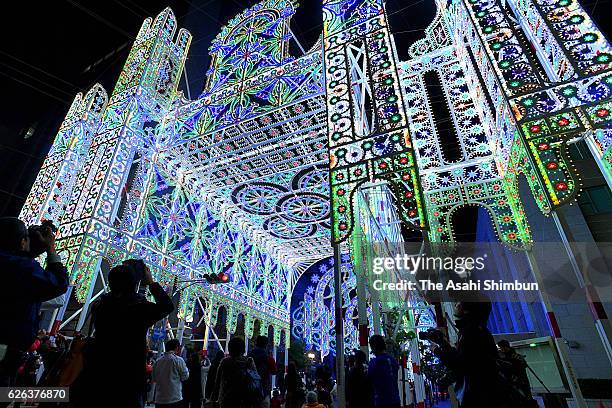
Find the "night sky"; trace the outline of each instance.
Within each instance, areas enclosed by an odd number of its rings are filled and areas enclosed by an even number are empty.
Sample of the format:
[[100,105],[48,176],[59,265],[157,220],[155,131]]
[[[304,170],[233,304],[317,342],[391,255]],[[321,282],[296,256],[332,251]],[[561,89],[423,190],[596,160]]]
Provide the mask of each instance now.
[[[208,63],[208,46],[225,22],[256,1],[236,0],[108,0],[103,1],[69,0],[53,0],[42,2],[19,1],[9,7],[3,4],[4,18],[0,30],[0,88],[2,92],[2,107],[0,115],[0,215],[16,215],[21,207],[54,136],[76,93],[87,89],[96,82],[100,82],[110,94],[140,26],[146,17],[155,15],[167,6],[172,7],[178,19],[178,25],[191,31],[194,37],[188,56],[187,71],[192,98],[197,96],[202,88]],[[423,35],[423,30],[435,16],[434,0],[387,0],[387,10],[400,57],[405,57],[408,46]],[[292,23],[292,29],[307,49],[315,43],[321,32],[321,0],[304,0]],[[584,4],[608,35],[612,23],[601,19],[609,10],[610,0],[590,0]]]

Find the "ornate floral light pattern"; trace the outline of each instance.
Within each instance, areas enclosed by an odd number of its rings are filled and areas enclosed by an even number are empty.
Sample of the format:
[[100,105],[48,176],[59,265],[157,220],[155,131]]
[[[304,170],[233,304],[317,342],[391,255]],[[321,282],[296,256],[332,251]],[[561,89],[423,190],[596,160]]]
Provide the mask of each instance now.
[[[209,47],[212,61],[203,94],[189,101],[177,89],[192,36],[180,29],[170,8],[143,23],[110,98],[99,84],[74,99],[20,215],[29,224],[49,218],[59,225],[57,245],[70,270],[78,301],[87,301],[104,257],[113,265],[130,256],[144,259],[167,289],[208,272],[229,272],[232,283],[213,288],[195,285],[182,291],[179,315],[187,318],[197,297],[205,297],[214,323],[220,307],[226,307],[230,333],[242,315],[249,334],[257,321],[274,329],[275,343],[289,326],[291,291],[305,269],[331,254],[330,243],[346,242],[354,230],[355,192],[367,183],[387,183],[395,198],[399,218],[411,228],[426,231],[432,241],[453,242],[452,215],[462,205],[481,205],[489,211],[500,240],[515,248],[527,248],[531,239],[518,190],[518,178],[524,174],[541,211],[546,214],[573,199],[580,183],[567,157],[568,143],[585,135],[594,144],[595,157],[608,176],[612,175],[610,45],[576,0],[508,0],[505,6],[494,0],[437,0],[438,13],[422,39],[409,47],[410,61],[398,61],[382,0],[324,0],[323,39],[300,57],[289,56],[290,20],[298,5],[294,0],[263,0],[231,19]],[[332,347],[329,269],[318,275],[296,321],[319,324],[311,331],[302,324],[302,332],[326,354]],[[427,72],[437,73],[462,157],[452,163],[444,157],[424,78]],[[343,295],[347,316],[347,345],[355,341],[353,277],[345,272]]]
[[[333,353],[335,349],[335,321],[333,275],[334,262],[332,258],[326,258],[312,265],[301,277],[307,281],[302,282],[303,296],[299,298],[295,296],[292,300],[295,304],[292,309],[292,318],[291,335],[305,343],[306,350],[315,350],[321,353],[322,358]],[[357,299],[355,290],[356,280],[352,271],[349,257],[345,256],[342,268],[345,279],[342,285],[342,293],[344,316],[344,344],[346,354],[359,347],[358,341],[357,318]],[[370,321],[372,317],[371,309],[368,314]]]

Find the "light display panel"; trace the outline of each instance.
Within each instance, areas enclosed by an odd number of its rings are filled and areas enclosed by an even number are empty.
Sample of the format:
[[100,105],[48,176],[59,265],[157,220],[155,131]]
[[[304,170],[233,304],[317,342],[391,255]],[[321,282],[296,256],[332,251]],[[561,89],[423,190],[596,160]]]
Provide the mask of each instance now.
[[[505,6],[493,0],[436,1],[437,15],[420,40],[409,47],[409,61],[398,61],[394,41],[382,0],[325,0],[322,9],[324,24],[321,39],[301,56],[289,55],[290,22],[299,4],[293,0],[263,0],[231,19],[210,45],[211,64],[203,93],[191,101],[177,90],[191,39],[168,8],[143,23],[110,98],[99,84],[74,99],[20,215],[28,225],[47,218],[59,225],[58,249],[69,268],[79,302],[87,302],[103,257],[113,264],[129,257],[143,258],[166,289],[209,272],[230,274],[231,284],[213,286],[194,285],[180,292],[179,318],[190,315],[196,298],[205,297],[214,323],[220,306],[228,310],[227,328],[232,333],[241,314],[249,335],[256,321],[273,328],[276,345],[282,330],[289,331],[292,291],[301,274],[313,265],[326,265],[294,314],[294,334],[303,337],[325,354],[333,347],[330,265],[316,263],[331,256],[333,244],[343,244],[347,264],[343,289],[347,345],[355,344],[355,298],[346,294],[352,292],[350,239],[356,225],[356,195],[366,185],[386,185],[392,193],[398,221],[427,235],[432,242],[454,242],[452,215],[462,205],[480,205],[488,210],[500,241],[520,250],[530,247],[531,236],[516,183],[524,176],[541,211],[546,214],[574,198],[580,182],[567,157],[568,144],[587,135],[595,147],[594,157],[609,177],[612,164],[610,129],[611,46],[576,0],[508,0]],[[425,78],[438,77],[460,157],[451,159],[441,140]]]

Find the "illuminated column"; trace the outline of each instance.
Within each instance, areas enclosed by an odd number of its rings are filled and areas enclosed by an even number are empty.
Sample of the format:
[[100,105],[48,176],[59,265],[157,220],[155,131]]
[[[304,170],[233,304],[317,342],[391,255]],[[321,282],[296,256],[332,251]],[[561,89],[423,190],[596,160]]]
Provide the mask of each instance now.
[[340,279],[341,243],[347,240],[353,231],[355,219],[355,192],[363,182],[387,180],[392,187],[402,219],[415,228],[424,228],[424,217],[421,204],[414,158],[408,130],[391,36],[388,29],[382,1],[369,1],[325,0],[323,4],[323,46],[327,111],[328,139],[330,167],[331,224],[335,263],[336,373],[338,380],[338,407],[344,408],[343,322],[340,289]]
[[335,354],[338,406],[344,408],[346,404],[345,388],[344,351],[344,333],[342,307],[343,298],[341,292],[341,278],[342,258],[341,245],[338,243],[333,244],[334,252],[334,300],[335,334]]
[[588,76],[595,72],[606,70],[612,67],[612,48],[603,34],[597,27],[591,18],[577,0],[563,0],[559,2],[548,2],[544,0],[508,0],[508,3],[519,18],[519,23],[529,38],[534,48],[539,51],[541,64],[548,67],[549,79],[556,82],[567,80],[572,80],[576,77]]
[[[570,84],[565,85],[556,92],[542,92],[549,86],[547,76],[540,67],[536,58],[524,47],[520,28],[516,28],[510,13],[503,9],[503,4],[490,0],[462,0],[451,3],[449,11],[457,15],[450,20],[451,31],[456,39],[456,45],[476,66],[476,71],[483,77],[486,86],[482,91],[492,103],[491,109],[494,113],[493,122],[501,136],[497,138],[496,160],[498,168],[517,177],[520,170],[531,180],[530,187],[543,213],[549,211],[552,207],[571,202],[577,189],[576,175],[567,158],[567,143],[585,130],[585,123],[580,112],[569,109],[572,104],[568,102],[551,102],[569,98],[579,92],[577,87]],[[510,150],[521,149],[524,160],[514,162]],[[511,54],[504,50],[514,50]]]
[[[80,331],[82,330],[87,317],[87,313],[91,302],[94,290],[97,277],[100,272],[101,258],[97,256],[97,259],[89,261],[94,263],[92,271],[91,284],[88,288],[81,313],[80,312],[78,323],[77,321],[76,331]],[[70,300],[67,298],[66,303]]]
[[[367,205],[360,194],[357,199],[357,203],[355,230],[351,238],[351,251],[353,268],[356,278],[356,285],[358,308],[358,335],[360,348],[368,357],[369,353],[368,341],[369,335],[367,307],[367,292],[369,265],[367,264],[368,260],[365,251],[367,245],[371,245],[364,234],[362,227],[363,205]],[[373,304],[373,308],[378,306],[378,304]]]
[[[565,129],[571,124],[580,131],[584,130],[585,140],[609,187],[612,170],[609,130],[611,117],[610,93],[593,92],[594,88],[603,90],[608,79],[605,73],[612,67],[612,46],[584,9],[578,0],[564,0],[557,2],[547,2],[543,0],[509,0],[508,3],[519,17],[521,27],[538,53],[539,60],[545,68],[550,80],[556,83],[556,92],[537,92],[520,98],[521,107],[526,111],[521,116],[533,118],[549,116],[572,106],[580,120],[575,122],[573,115],[566,117],[555,115],[559,120],[566,119]],[[560,94],[561,99],[551,112],[534,112],[534,106]],[[553,133],[560,133],[560,129],[552,129]]]
[[77,94],[58,132],[28,196],[19,216],[27,225],[36,224],[43,220],[50,220],[59,226],[64,211],[73,196],[78,174],[85,163],[85,159],[93,139],[100,125],[109,98],[101,85],[95,84],[85,95],[81,93]]
[[[119,224],[119,209],[122,198],[122,190],[127,188],[128,177],[137,157],[142,158],[142,165],[149,166],[152,153],[149,148],[143,123],[159,123],[165,115],[176,95],[177,86],[191,37],[187,31],[181,29],[175,39],[176,21],[171,10],[167,8],[154,19],[146,19],[137,37],[112,94],[102,114],[101,121],[91,142],[72,186],[72,196],[59,216],[59,230],[57,240],[58,252],[66,257],[77,300],[85,303],[85,313],[88,306],[86,301],[94,276],[84,268],[80,258],[86,246],[99,254],[103,253],[115,234],[109,227]],[[101,91],[97,92],[100,107],[104,105]]]
[[289,346],[288,341],[285,346],[284,361],[284,371],[286,374],[288,369],[289,355]]
[[594,132],[589,132],[585,137],[585,142],[594,158],[595,158],[599,168],[608,186],[612,191],[612,132],[608,130],[599,129]]

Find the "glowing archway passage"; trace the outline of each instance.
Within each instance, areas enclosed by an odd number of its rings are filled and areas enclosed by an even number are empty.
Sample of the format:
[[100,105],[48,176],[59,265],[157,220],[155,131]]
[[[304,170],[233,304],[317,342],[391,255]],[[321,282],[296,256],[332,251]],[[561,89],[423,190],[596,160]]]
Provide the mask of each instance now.
[[[57,245],[70,269],[78,301],[89,302],[102,257],[117,262],[128,257],[142,257],[167,288],[211,271],[230,273],[232,284],[209,287],[194,284],[181,292],[180,317],[189,317],[196,298],[204,296],[213,325],[219,306],[227,306],[227,328],[233,328],[240,313],[250,329],[254,320],[273,326],[276,345],[282,329],[289,331],[291,291],[301,272],[316,261],[331,255],[330,243],[348,242],[354,228],[356,195],[364,185],[385,183],[394,194],[398,218],[414,229],[425,230],[433,242],[452,242],[451,214],[458,205],[473,204],[484,206],[492,214],[499,239],[519,249],[528,246],[531,238],[516,185],[518,174],[524,172],[541,211],[547,213],[574,197],[578,182],[564,154],[568,141],[586,134],[604,172],[610,176],[611,46],[575,0],[508,0],[514,14],[523,16],[519,27],[494,0],[437,1],[438,13],[422,40],[410,46],[410,61],[397,61],[382,0],[328,0],[323,3],[324,25],[322,40],[298,58],[288,55],[289,22],[298,4],[293,0],[264,0],[230,20],[210,46],[211,61],[204,92],[196,100],[187,100],[177,89],[192,35],[179,29],[171,9],[145,20],[110,98],[100,84],[75,98],[20,215],[28,224],[49,218],[60,226]],[[422,76],[433,69],[439,74],[463,158],[451,164],[444,160]],[[521,30],[537,51],[537,56],[523,49],[515,30]]]

